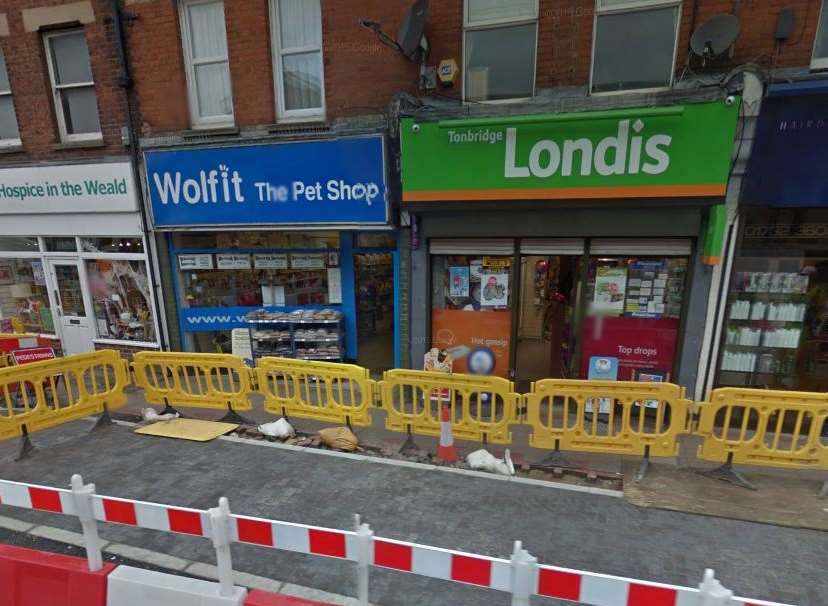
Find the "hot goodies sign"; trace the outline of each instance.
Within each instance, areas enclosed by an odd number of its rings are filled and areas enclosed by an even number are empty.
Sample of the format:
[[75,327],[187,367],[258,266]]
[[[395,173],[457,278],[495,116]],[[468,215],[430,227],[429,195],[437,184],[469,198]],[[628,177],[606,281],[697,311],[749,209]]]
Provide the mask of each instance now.
[[146,152],[147,183],[156,227],[256,224],[382,224],[387,222],[386,188],[383,140],[381,136],[351,138],[238,147]]

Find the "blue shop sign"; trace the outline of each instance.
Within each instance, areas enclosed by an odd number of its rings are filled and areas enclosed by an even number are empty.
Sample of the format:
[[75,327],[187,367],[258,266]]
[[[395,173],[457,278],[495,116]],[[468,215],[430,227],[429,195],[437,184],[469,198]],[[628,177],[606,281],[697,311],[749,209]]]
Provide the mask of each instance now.
[[775,207],[811,207],[828,206],[828,181],[825,177],[825,168],[828,164],[828,97],[824,83],[821,88],[796,86],[774,87],[763,101],[742,195],[743,203],[747,205]]
[[385,224],[388,220],[383,136],[366,136],[340,139],[232,147],[146,152],[145,157],[147,182],[155,227],[255,225],[341,224]]

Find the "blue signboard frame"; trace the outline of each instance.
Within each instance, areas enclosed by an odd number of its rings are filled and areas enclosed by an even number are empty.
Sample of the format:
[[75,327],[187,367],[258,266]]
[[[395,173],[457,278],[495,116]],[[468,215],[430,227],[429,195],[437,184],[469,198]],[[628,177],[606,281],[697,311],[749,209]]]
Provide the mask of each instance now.
[[254,225],[372,226],[385,225],[389,220],[385,141],[381,134],[350,137],[248,145],[148,151],[144,153],[146,183],[154,227],[170,229]]

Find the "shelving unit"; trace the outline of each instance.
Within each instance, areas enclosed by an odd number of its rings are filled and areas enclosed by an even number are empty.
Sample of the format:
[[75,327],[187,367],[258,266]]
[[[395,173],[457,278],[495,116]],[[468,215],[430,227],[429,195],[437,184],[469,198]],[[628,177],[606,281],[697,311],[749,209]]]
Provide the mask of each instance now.
[[345,345],[344,319],[339,311],[336,318],[318,318],[296,317],[301,314],[281,313],[271,318],[263,318],[262,315],[270,312],[257,311],[247,315],[247,321],[252,351],[254,360],[264,356],[274,356],[310,360],[342,361],[344,357]]
[[720,384],[734,386],[784,388],[792,383],[796,365],[797,351],[803,336],[804,322],[807,309],[807,277],[789,272],[737,272],[734,278],[736,287],[732,290],[728,304],[728,315],[720,364]]

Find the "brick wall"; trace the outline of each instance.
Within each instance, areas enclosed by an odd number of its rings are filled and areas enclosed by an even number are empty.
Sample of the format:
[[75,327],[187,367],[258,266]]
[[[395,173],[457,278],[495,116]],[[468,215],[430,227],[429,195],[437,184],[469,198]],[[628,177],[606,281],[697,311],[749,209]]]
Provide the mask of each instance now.
[[[70,3],[65,0],[4,0],[0,5],[0,10],[6,14],[9,27],[9,37],[0,37],[0,43],[7,65],[23,150],[19,152],[0,154],[0,164],[33,160],[62,160],[98,157],[108,154],[124,154],[124,147],[121,141],[121,127],[125,122],[125,110],[122,90],[116,85],[119,72],[118,58],[110,18],[110,3],[106,0],[91,0],[95,22],[83,25],[68,23],[62,25],[82,28],[85,33],[96,90],[103,140],[103,144],[92,148],[61,149],[42,36],[42,32],[25,32],[21,10],[29,8],[54,6]],[[61,23],[49,27],[61,29]]]
[[[359,26],[359,18],[363,17],[381,21],[388,31],[396,34],[401,16],[408,4],[407,0],[323,0],[323,49],[327,113],[328,119],[385,112],[394,93],[400,90],[415,91],[418,68],[379,42],[373,33]],[[190,129],[180,30],[176,4],[168,0],[147,0],[127,7],[138,17],[129,30],[130,49],[145,136]],[[268,6],[268,0],[225,0],[225,15],[236,126],[242,127],[275,123],[276,116]]]

